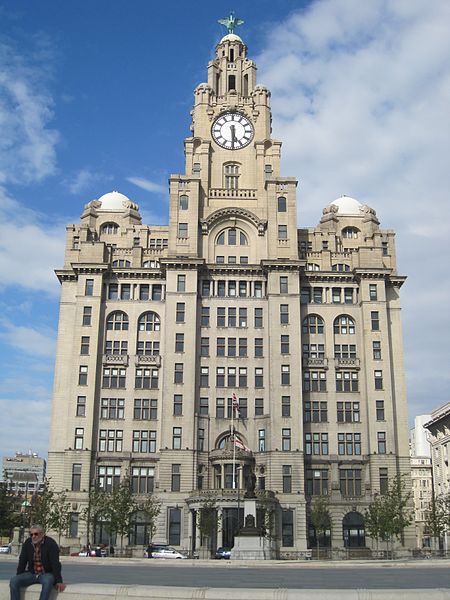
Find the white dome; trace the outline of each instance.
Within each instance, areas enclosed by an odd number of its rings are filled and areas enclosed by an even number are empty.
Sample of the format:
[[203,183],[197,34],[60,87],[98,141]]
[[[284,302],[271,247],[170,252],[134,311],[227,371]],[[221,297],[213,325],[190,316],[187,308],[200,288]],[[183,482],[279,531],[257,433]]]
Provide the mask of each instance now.
[[122,211],[131,206],[131,201],[124,195],[116,191],[112,191],[101,196],[98,200],[102,205],[97,210],[106,211]]
[[222,38],[219,43],[220,44],[227,41],[234,42],[238,42],[243,43],[242,39],[237,35],[235,34],[229,33]]
[[341,215],[355,215],[360,216],[363,205],[357,200],[351,197],[344,195],[330,203],[330,207],[334,205],[338,208],[337,213]]

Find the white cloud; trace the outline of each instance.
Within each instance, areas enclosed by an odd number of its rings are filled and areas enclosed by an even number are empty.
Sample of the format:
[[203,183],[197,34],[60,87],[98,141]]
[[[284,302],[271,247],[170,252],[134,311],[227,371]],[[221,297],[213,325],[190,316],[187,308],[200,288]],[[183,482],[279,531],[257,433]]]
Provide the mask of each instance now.
[[0,188],[0,288],[19,286],[25,288],[46,293],[55,296],[59,294],[59,284],[53,271],[58,266],[62,264],[64,254],[65,238],[65,225],[59,221],[50,223],[43,221],[42,216],[30,209],[26,209]]
[[113,180],[112,176],[94,172],[86,168],[82,169],[72,177],[64,181],[64,183],[72,195],[77,195],[89,189],[94,185],[107,182]]
[[5,319],[0,319],[0,338],[9,345],[19,350],[24,353],[34,356],[49,357],[53,357],[55,353],[56,334],[53,330],[39,329],[16,325]]
[[25,183],[40,180],[54,173],[56,168],[56,158],[55,147],[59,138],[58,132],[48,127],[52,117],[53,100],[45,87],[49,54],[45,53],[45,64],[41,53],[35,49],[25,56],[5,41],[0,41],[0,128],[1,132],[0,145],[0,183]]
[[40,390],[30,389],[23,395],[26,399],[14,397],[6,397],[0,398],[0,412],[2,416],[2,435],[0,439],[0,456],[13,455],[15,451],[25,452],[30,449],[45,458],[47,454],[51,407],[50,390]]
[[[405,329],[405,353],[411,406],[424,412],[448,401],[448,382],[445,377],[450,359],[448,336],[435,334],[450,330],[450,279],[448,206],[450,138],[450,39],[447,25],[450,20],[450,4],[444,0],[425,3],[420,0],[399,0],[391,3],[380,0],[363,3],[358,0],[319,0],[272,29],[265,49],[257,59],[261,81],[271,89],[274,118],[274,137],[283,141],[283,174],[297,176],[300,182],[298,191],[299,223],[302,227],[318,224],[323,207],[342,194],[350,195],[375,208],[384,228],[396,229],[399,271],[409,276],[402,291]],[[425,384],[416,386],[418,378]]]
[[147,179],[140,177],[128,177],[126,180],[140,188],[153,193],[162,194],[168,194],[168,187],[153,182]]

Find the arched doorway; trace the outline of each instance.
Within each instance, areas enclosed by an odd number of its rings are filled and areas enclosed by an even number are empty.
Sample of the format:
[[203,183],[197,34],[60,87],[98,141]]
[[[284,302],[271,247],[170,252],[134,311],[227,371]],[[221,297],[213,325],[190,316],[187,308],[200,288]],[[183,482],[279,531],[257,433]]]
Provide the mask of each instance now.
[[365,546],[365,535],[364,518],[359,512],[353,511],[346,514],[343,519],[343,534],[344,546],[347,548],[357,548]]

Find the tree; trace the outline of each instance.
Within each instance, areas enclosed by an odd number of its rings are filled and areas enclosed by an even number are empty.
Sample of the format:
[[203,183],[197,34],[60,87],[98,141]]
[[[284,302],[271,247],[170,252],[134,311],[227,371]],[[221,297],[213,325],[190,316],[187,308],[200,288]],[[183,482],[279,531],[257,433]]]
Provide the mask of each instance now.
[[55,494],[52,489],[50,489],[48,480],[45,480],[44,482],[42,491],[36,493],[32,496],[30,509],[29,512],[29,521],[28,525],[33,524],[40,524],[46,531],[51,525],[51,515]]
[[379,540],[385,540],[384,511],[382,496],[377,495],[366,511],[365,510],[364,519],[365,529],[371,538],[376,539],[376,549],[379,550]]
[[0,535],[11,537],[12,529],[20,524],[20,516],[17,505],[17,499],[10,490],[7,482],[0,482]]
[[161,511],[161,502],[152,494],[147,496],[146,496],[144,501],[138,504],[137,510],[138,510],[145,514],[147,522],[148,527],[149,541],[152,541],[154,534],[156,530],[156,524],[157,518]]
[[312,501],[310,516],[310,521],[316,532],[317,556],[319,559],[320,547],[320,536],[321,534],[324,538],[328,529],[329,531],[331,524],[331,520],[329,510],[329,506],[328,497],[324,496],[319,496]]
[[71,506],[67,499],[66,492],[62,491],[54,494],[50,511],[49,524],[52,530],[56,531],[58,534],[58,543],[60,546],[61,535],[64,531],[66,534],[69,528],[71,512]]
[[111,500],[107,507],[105,516],[109,524],[110,536],[113,532],[119,534],[121,538],[121,553],[123,550],[123,537],[129,534],[131,518],[138,508],[137,504],[132,491],[130,479],[128,477],[121,481],[118,487],[114,489],[111,496]]
[[209,548],[210,552],[212,552],[212,544],[214,533],[218,530],[219,526],[217,510],[217,503],[215,495],[209,494],[203,498],[201,502],[201,506],[198,512],[199,517],[198,520],[198,528],[201,535],[202,545]]
[[425,527],[429,534],[433,537],[435,548],[439,548],[439,540],[444,534],[444,533],[450,529],[450,493],[442,494],[438,496],[433,496],[428,509],[426,512],[426,518]]
[[94,540],[96,526],[99,520],[100,519],[104,518],[105,512],[110,500],[111,493],[105,491],[97,486],[92,486],[89,490],[88,503],[81,514],[81,519],[86,522],[87,536],[87,546]]

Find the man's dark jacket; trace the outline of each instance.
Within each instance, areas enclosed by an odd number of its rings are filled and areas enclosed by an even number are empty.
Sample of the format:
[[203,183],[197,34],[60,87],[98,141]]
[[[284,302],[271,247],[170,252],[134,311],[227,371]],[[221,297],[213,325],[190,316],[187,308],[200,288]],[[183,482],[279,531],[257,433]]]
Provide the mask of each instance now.
[[[57,543],[50,537],[44,536],[44,537],[41,543],[41,560],[45,573],[52,573],[55,579],[55,583],[62,583],[61,566],[59,558],[59,548]],[[28,538],[22,546],[17,571],[17,575],[28,571],[34,574],[34,549],[31,538]]]

